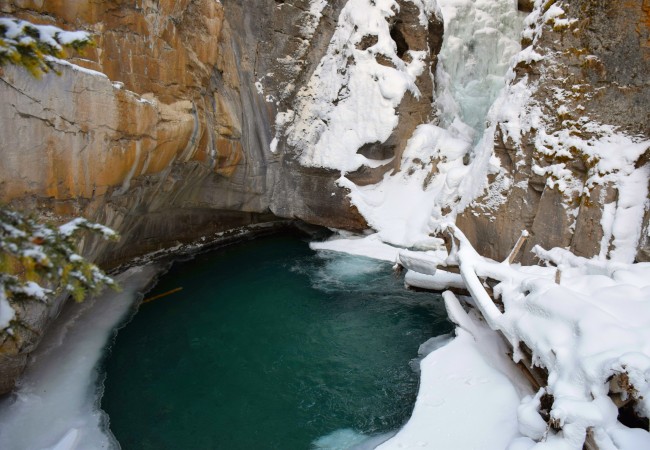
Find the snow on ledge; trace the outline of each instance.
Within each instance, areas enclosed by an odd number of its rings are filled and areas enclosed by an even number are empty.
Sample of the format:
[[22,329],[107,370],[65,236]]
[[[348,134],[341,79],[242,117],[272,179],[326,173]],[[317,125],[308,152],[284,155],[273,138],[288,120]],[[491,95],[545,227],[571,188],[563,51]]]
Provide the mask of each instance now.
[[[276,117],[277,139],[284,135],[290,145],[300,151],[300,162],[303,166],[328,168],[348,172],[356,170],[363,166],[376,167],[391,161],[374,161],[356,152],[365,144],[386,142],[398,123],[397,108],[407,91],[417,97],[421,95],[414,81],[425,72],[426,51],[409,51],[410,62],[406,63],[396,54],[396,45],[390,34],[389,20],[400,9],[396,0],[349,0],[341,10],[337,26],[326,53],[307,84],[298,92],[292,110],[281,112]],[[413,2],[420,8],[422,18],[436,12],[431,0]],[[370,36],[375,37],[377,42],[367,48],[358,47],[363,39]],[[392,62],[393,67],[382,65],[375,59],[379,54]]]
[[77,72],[83,73],[88,75],[101,78],[108,79],[108,77],[105,73],[86,68],[75,64],[68,61],[50,56],[47,56],[44,58],[59,65],[67,67]]
[[377,234],[361,237],[351,235],[343,234],[326,241],[310,243],[310,248],[314,250],[327,251],[332,251],[351,254],[352,255],[361,256],[386,261],[393,263],[397,260],[400,249],[382,242]]
[[339,233],[326,241],[310,243],[310,248],[317,250],[333,251],[387,261],[393,263],[405,261],[400,261],[402,257],[406,260],[422,260],[431,263],[444,260],[447,255],[447,253],[442,240],[438,238],[429,238],[425,240],[419,241],[417,248],[421,251],[413,252],[390,244],[383,241],[379,233],[375,233],[364,236],[359,236],[343,231],[339,231]]

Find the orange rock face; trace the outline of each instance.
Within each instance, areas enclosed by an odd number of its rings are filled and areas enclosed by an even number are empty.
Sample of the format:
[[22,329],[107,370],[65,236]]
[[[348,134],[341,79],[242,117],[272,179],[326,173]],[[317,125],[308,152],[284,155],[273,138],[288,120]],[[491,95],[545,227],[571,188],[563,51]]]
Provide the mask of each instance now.
[[[95,45],[80,55],[71,55],[70,62],[106,74],[107,78],[62,67],[60,77],[51,73],[37,83],[19,70],[7,68],[3,97],[13,100],[0,106],[3,123],[14,123],[18,131],[1,151],[19,153],[23,157],[7,156],[8,163],[0,167],[0,200],[7,202],[29,195],[65,200],[102,196],[110,189],[125,190],[135,177],[161,172],[180,159],[206,162],[220,175],[230,176],[241,157],[240,131],[228,108],[220,108],[216,122],[205,110],[207,104],[203,97],[215,64],[233,57],[220,50],[223,16],[222,3],[208,0],[123,2],[119,0],[102,2],[22,0],[0,2],[2,12],[37,23],[48,23],[67,29],[83,29],[93,33]],[[207,139],[207,130],[213,130],[213,139]],[[206,158],[214,149],[218,154]],[[210,140],[216,141],[209,150]]]
[[30,195],[49,197],[56,199],[91,198],[104,194],[108,188],[128,184],[133,177],[160,171],[169,165],[185,147],[194,127],[194,117],[190,114],[191,102],[183,102],[167,105],[143,99],[128,91],[115,88],[107,78],[70,69],[64,66],[60,75],[49,74],[42,80],[31,80],[21,70],[5,69],[5,80],[16,88],[5,93],[0,113],[5,123],[12,123],[15,133],[7,133],[4,149],[6,159],[0,170],[0,194],[4,202]]
[[26,1],[2,1],[2,11],[38,23],[50,23],[66,29],[83,29],[93,33],[96,47],[85,52],[82,58],[72,59],[79,65],[104,72],[110,79],[123,82],[126,88],[138,93],[153,92],[162,102],[168,102],[201,87],[216,61],[223,18],[223,10],[220,3],[209,0],[155,1],[147,0],[135,3],[117,0],[96,2],[24,0]]

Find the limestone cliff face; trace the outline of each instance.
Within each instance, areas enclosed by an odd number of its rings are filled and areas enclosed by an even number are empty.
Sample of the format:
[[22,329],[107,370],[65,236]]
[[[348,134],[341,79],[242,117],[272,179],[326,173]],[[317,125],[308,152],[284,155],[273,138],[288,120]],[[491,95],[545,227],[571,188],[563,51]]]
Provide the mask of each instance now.
[[[101,72],[104,76],[66,66],[60,67],[61,77],[50,73],[41,80],[32,80],[16,69],[6,68],[1,89],[5,102],[0,106],[3,123],[17,130],[2,148],[7,163],[2,165],[0,194],[3,201],[48,209],[62,216],[81,214],[106,223],[124,233],[125,240],[106,254],[100,249],[88,250],[95,258],[118,261],[176,239],[192,239],[199,233],[250,222],[250,213],[263,211],[262,202],[252,201],[264,191],[242,182],[229,190],[236,192],[209,205],[212,209],[242,210],[247,214],[226,214],[226,225],[214,224],[214,212],[206,213],[200,185],[206,179],[232,178],[234,172],[249,172],[249,163],[243,159],[241,118],[225,96],[216,95],[210,81],[221,66],[236,90],[238,79],[228,36],[223,28],[223,6],[217,2],[207,1],[145,2],[136,6],[129,2],[3,2],[2,11],[38,23],[53,23],[64,28],[85,29],[93,33],[96,47],[70,60],[74,63]],[[171,219],[163,226],[155,224],[162,213]]]
[[[538,2],[527,22],[528,30],[523,32],[522,47],[530,49],[529,58],[522,58],[515,68],[516,77],[510,82],[510,100],[522,109],[515,130],[507,119],[498,124],[494,149],[511,181],[509,190],[501,193],[505,199],[496,210],[485,208],[486,197],[480,199],[458,219],[458,223],[468,234],[482,253],[495,258],[504,258],[523,229],[530,231],[531,236],[524,249],[524,262],[532,262],[533,256],[529,251],[536,243],[548,248],[557,246],[569,248],[576,254],[589,257],[599,254],[648,261],[648,214],[643,212],[643,197],[634,202],[630,200],[631,191],[641,192],[648,187],[648,163],[650,132],[650,83],[650,9],[645,1],[619,1],[601,2],[578,0],[569,2]],[[623,242],[616,230],[617,226],[630,229],[637,227],[635,242]],[[492,185],[487,196],[496,194],[500,188]],[[635,189],[626,185],[633,179],[637,180]],[[623,157],[626,148],[635,149]],[[526,97],[524,103],[516,99]]]
[[[2,1],[2,12],[38,23],[51,23],[63,28],[90,30],[97,46],[69,59],[73,63],[104,74],[96,74],[61,65],[61,77],[50,73],[41,80],[28,79],[21,71],[6,67],[0,88],[6,101],[0,107],[2,121],[17,130],[2,149],[6,163],[0,169],[0,198],[19,206],[43,208],[62,216],[84,215],[113,227],[124,235],[119,246],[89,248],[86,252],[101,260],[120,261],[168,243],[254,221],[259,214],[295,217],[320,225],[357,230],[368,228],[363,218],[349,203],[344,189],[336,185],[337,171],[303,167],[296,162],[296,150],[284,145],[275,155],[269,151],[277,111],[289,108],[325,52],[344,2],[329,2],[316,10],[308,0],[280,2],[263,0],[244,5],[236,1],[188,0],[181,2],[80,2]],[[365,150],[371,153],[399,153],[415,126],[433,116],[431,76],[423,76],[419,82],[421,98],[405,98],[400,107],[401,123],[388,141]],[[419,50],[434,49],[428,64],[433,64],[443,31],[440,21],[422,27],[414,4],[402,1],[401,11],[392,19],[401,46]],[[372,183],[394,164],[376,172],[361,170],[356,178]]]
[[[259,215],[268,215],[273,186],[267,174],[275,165],[268,150],[276,107],[254,87],[261,75],[274,70],[278,73],[276,90],[283,89],[285,98],[292,94],[286,88],[318,61],[318,38],[312,48],[301,48],[300,24],[310,18],[303,1],[279,5],[269,0],[244,9],[236,2],[222,4],[211,0],[191,0],[180,2],[145,2],[136,6],[129,2],[2,2],[2,11],[38,23],[50,23],[67,28],[93,31],[96,47],[70,59],[73,63],[105,74],[95,74],[63,65],[60,77],[50,73],[41,80],[32,80],[19,70],[6,68],[3,75],[1,118],[17,131],[7,135],[2,150],[5,162],[0,169],[0,198],[19,206],[42,208],[61,216],[83,215],[108,224],[124,234],[120,246],[86,249],[95,258],[116,262],[173,242],[255,221]],[[346,221],[349,205],[324,205],[327,225],[363,227],[363,219],[355,213]],[[335,23],[327,17],[320,26],[321,45],[325,45]],[[294,56],[293,68],[276,62],[286,55]]]
[[[176,2],[82,2],[0,2],[2,12],[38,23],[51,23],[66,29],[84,29],[93,32],[96,47],[70,61],[91,71],[64,64],[59,67],[60,75],[49,74],[37,81],[16,68],[4,67],[0,81],[0,119],[3,125],[0,172],[0,200],[21,208],[42,212],[54,221],[81,215],[106,224],[119,231],[123,238],[116,246],[97,241],[83,242],[84,253],[108,268],[137,255],[214,232],[252,223],[268,216],[267,163],[263,148],[268,145],[269,127],[274,112],[255,91],[250,63],[237,55],[232,30],[240,30],[241,23],[227,24],[222,3],[209,0]],[[18,330],[12,345],[3,345],[0,366],[0,392],[8,392],[63,298],[58,298],[46,309],[36,302],[20,314],[28,328]]]

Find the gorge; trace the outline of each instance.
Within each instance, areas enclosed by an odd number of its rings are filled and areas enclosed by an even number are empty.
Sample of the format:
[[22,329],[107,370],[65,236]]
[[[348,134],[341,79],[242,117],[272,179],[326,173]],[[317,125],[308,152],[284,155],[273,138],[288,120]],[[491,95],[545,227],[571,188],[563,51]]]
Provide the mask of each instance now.
[[[17,391],[20,399],[12,405],[0,404],[0,445],[4,448],[44,448],[72,439],[77,448],[114,448],[117,441],[122,448],[273,448],[294,449],[339,446],[343,448],[395,432],[409,416],[417,389],[418,375],[411,368],[419,346],[431,336],[452,330],[439,297],[429,293],[405,291],[387,262],[339,254],[315,254],[296,236],[281,233],[193,256],[191,260],[175,262],[140,306],[131,305],[133,289],[161,265],[131,270],[119,278],[125,293],[109,293],[98,301],[89,300],[67,310],[65,320],[57,322],[55,334],[49,333],[50,351],[39,351]],[[128,319],[106,356],[101,342],[125,321],[120,314]],[[180,286],[183,290],[155,299],[159,295]],[[50,373],[57,364],[62,366],[56,378]],[[36,423],[41,423],[38,434],[28,432]]]
[[[2,15],[90,33],[96,46],[56,64],[59,72],[36,80],[14,66],[1,67],[0,121],[4,126],[0,174],[0,200],[13,209],[30,210],[59,224],[80,215],[118,230],[122,237],[117,245],[86,236],[80,243],[82,254],[110,270],[150,252],[189,243],[243,226],[292,219],[364,236],[353,241],[325,244],[325,248],[385,255],[394,263],[401,248],[431,254],[444,251],[441,233],[454,223],[481,256],[504,261],[523,230],[529,232],[517,262],[529,266],[544,261],[605,272],[644,270],[650,254],[648,192],[650,141],[650,7],[646,1],[398,0],[256,0],[245,4],[231,0],[57,2],[1,0]],[[27,325],[1,346],[0,375],[4,392],[9,391],[57,310],[62,298],[47,307],[26,308],[21,319]],[[569,250],[575,259],[542,253],[537,246]],[[502,325],[509,339],[521,335]]]

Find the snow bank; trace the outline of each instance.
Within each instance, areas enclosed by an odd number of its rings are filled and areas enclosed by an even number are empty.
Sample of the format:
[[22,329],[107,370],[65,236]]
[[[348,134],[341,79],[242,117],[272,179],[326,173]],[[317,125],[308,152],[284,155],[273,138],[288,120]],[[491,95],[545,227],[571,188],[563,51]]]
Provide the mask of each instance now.
[[450,316],[459,326],[456,330],[456,339],[429,354],[421,363],[421,383],[412,417],[396,436],[377,448],[383,450],[414,448],[449,449],[503,449],[515,438],[519,437],[516,409],[521,397],[530,391],[525,385],[520,373],[516,372],[512,363],[505,355],[504,343],[499,336],[474,315],[467,315],[453,294],[446,292],[445,301]]
[[97,366],[115,327],[128,312],[138,292],[146,286],[158,270],[154,265],[144,267],[135,267],[116,277],[123,290],[120,294],[110,290],[97,297],[89,298],[82,303],[69,305],[43,339],[43,343],[34,354],[26,372],[21,378],[14,394],[0,401],[0,449],[35,449],[82,450],[120,448],[107,428],[107,416],[99,408],[101,389]]
[[[629,264],[611,260],[585,259],[558,247],[548,251],[536,246],[535,253],[546,266],[523,266],[493,261],[479,256],[461,231],[453,225],[447,225],[457,239],[458,245],[446,259],[433,252],[398,251],[398,261],[411,269],[406,276],[406,284],[427,288],[442,289],[453,287],[466,288],[473,294],[470,304],[479,310],[485,322],[466,314],[454,295],[446,291],[444,295],[449,317],[459,325],[456,339],[432,353],[421,362],[421,385],[413,416],[402,430],[378,449],[402,448],[569,449],[582,449],[589,430],[592,440],[602,449],[629,449],[650,448],[650,432],[639,428],[629,428],[618,421],[618,406],[629,401],[639,416],[650,417],[650,263]],[[531,392],[522,376],[507,357],[504,342],[496,332],[501,332],[513,347],[515,361],[520,361],[528,351],[532,364],[548,371],[547,384],[536,393]],[[356,241],[337,239],[331,249],[367,248],[369,242],[382,247],[376,234]],[[483,278],[496,279],[495,296],[503,302],[503,313],[483,288]],[[456,260],[460,266],[460,276],[434,269],[438,263]],[[381,255],[379,251],[366,251],[366,256]],[[550,406],[542,406],[542,398],[550,399]],[[472,423],[472,433],[465,432],[468,423]]]

